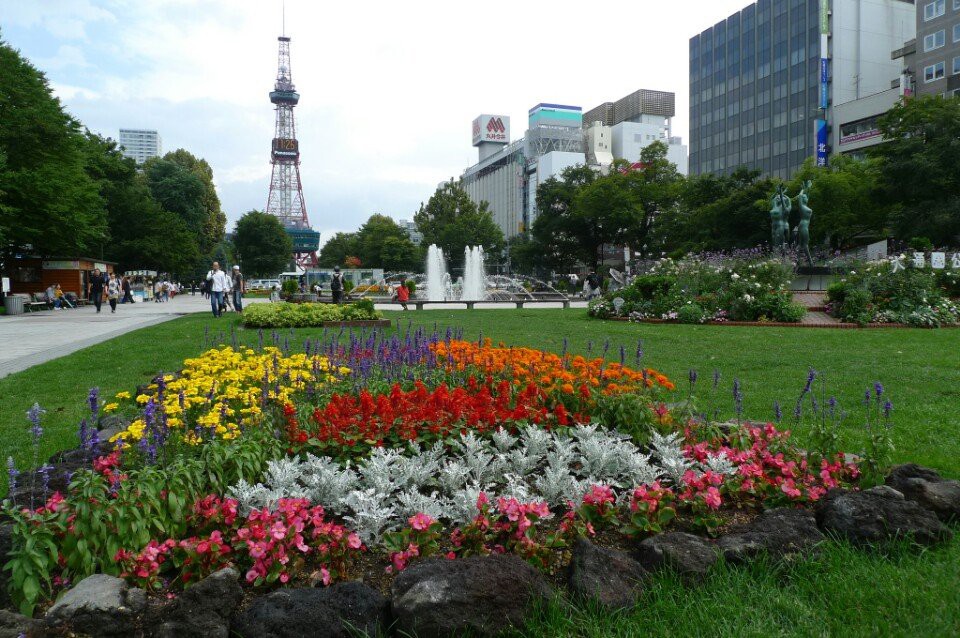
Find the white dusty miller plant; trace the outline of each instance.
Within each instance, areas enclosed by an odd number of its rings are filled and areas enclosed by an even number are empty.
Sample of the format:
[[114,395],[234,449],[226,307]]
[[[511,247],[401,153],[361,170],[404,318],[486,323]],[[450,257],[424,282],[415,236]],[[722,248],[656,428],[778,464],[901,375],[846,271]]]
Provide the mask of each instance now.
[[691,470],[698,476],[707,469],[725,475],[736,471],[726,456],[709,456],[703,465],[684,456],[680,434],[653,437],[651,454],[646,454],[625,435],[594,425],[581,425],[560,434],[532,426],[525,427],[516,435],[500,430],[487,439],[470,432],[451,441],[450,447],[439,442],[427,448],[415,444],[404,450],[378,448],[354,465],[308,454],[304,459],[290,458],[269,462],[263,481],[254,486],[242,481],[229,488],[229,494],[238,500],[244,513],[256,508],[274,508],[280,498],[305,498],[343,516],[367,543],[378,541],[384,532],[403,526],[407,518],[419,512],[449,523],[459,524],[473,519],[479,494],[484,491],[491,497],[514,497],[523,501],[542,500],[553,506],[580,501],[595,483],[615,487],[623,500],[632,487],[660,480],[681,487],[685,472]]

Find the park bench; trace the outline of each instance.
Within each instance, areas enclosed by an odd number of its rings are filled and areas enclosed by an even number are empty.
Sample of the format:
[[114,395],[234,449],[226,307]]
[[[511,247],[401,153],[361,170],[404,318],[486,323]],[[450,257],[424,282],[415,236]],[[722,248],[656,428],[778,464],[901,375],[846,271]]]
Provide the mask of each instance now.
[[51,303],[47,301],[44,293],[33,293],[32,296],[27,296],[24,306],[28,312],[51,309],[53,307]]

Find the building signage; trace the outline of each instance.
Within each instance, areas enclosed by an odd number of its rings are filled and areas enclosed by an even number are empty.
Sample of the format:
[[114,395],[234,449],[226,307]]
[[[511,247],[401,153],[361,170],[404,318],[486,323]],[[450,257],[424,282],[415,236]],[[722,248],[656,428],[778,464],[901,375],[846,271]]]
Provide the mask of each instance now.
[[820,108],[826,110],[829,105],[829,36],[830,31],[829,12],[829,0],[820,0]]
[[79,261],[59,260],[44,260],[42,264],[43,270],[75,270],[79,269]]
[[875,128],[875,129],[864,131],[860,131],[847,135],[843,135],[842,133],[839,141],[841,145],[862,141],[880,136],[881,134],[880,130]]
[[827,121],[823,119],[815,119],[816,166],[827,166],[828,162],[828,136]]
[[472,134],[474,146],[487,142],[506,144],[509,142],[509,134],[510,120],[508,116],[498,115],[481,115],[473,121]]
[[272,142],[273,157],[284,158],[294,158],[299,157],[298,140],[293,138],[274,138]]
[[943,252],[931,252],[931,264],[932,268],[937,269],[944,269],[946,265],[946,254]]

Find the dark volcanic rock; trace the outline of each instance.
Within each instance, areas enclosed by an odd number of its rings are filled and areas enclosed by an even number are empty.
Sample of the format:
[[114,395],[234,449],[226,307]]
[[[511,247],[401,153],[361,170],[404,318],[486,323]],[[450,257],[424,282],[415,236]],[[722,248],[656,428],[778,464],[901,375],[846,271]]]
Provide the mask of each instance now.
[[618,609],[632,606],[641,590],[645,572],[639,563],[624,552],[598,547],[581,537],[575,544],[573,548],[569,579],[569,585],[572,592],[584,598],[593,599],[609,609]]
[[960,481],[944,479],[934,470],[913,464],[895,466],[885,480],[885,484],[902,493],[906,499],[913,501],[934,512],[941,521],[947,522],[960,520]]
[[18,638],[21,636],[32,636],[42,629],[42,621],[35,620],[5,609],[0,609],[0,638]]
[[67,460],[47,466],[47,474],[46,489],[44,485],[44,473],[39,469],[29,472],[23,472],[17,479],[16,489],[11,491],[8,496],[19,507],[29,507],[35,509],[45,504],[47,498],[57,492],[65,495],[73,473],[82,468],[90,467],[90,462],[87,458]]
[[[7,563],[9,554],[12,549],[14,527],[12,523],[4,523],[0,525],[0,565],[4,565]],[[8,585],[11,574],[9,571],[0,568],[0,608],[14,608],[10,596],[8,589]]]
[[126,582],[118,578],[102,574],[95,574],[84,579],[62,596],[47,612],[45,618],[48,625],[52,627],[61,627],[95,637],[131,636],[135,634],[134,625],[136,617],[144,608],[146,604],[145,591],[129,587]]
[[239,574],[234,568],[224,568],[189,587],[177,598],[148,616],[144,625],[149,628],[148,634],[157,638],[225,638],[229,637],[230,618],[243,597],[243,591],[238,582]]
[[648,538],[640,543],[637,552],[640,564],[648,571],[654,571],[665,568],[676,570],[688,584],[696,584],[702,582],[709,570],[716,562],[718,555],[715,546],[705,539],[691,534],[680,532],[669,532]]
[[360,582],[344,582],[325,588],[299,588],[281,589],[257,599],[241,614],[234,618],[231,628],[234,635],[244,638],[299,638],[305,636],[320,638],[352,638],[359,635],[379,636],[385,633],[389,625],[389,601],[375,590]]
[[880,542],[895,538],[910,537],[915,542],[922,545],[932,545],[942,540],[949,540],[953,533],[941,523],[934,513],[915,502],[905,499],[902,493],[888,486],[878,486],[861,492],[838,490],[831,490],[820,504],[816,512],[817,522],[823,530],[845,538],[855,544],[866,544]]
[[729,533],[718,540],[718,545],[726,560],[736,563],[744,562],[764,552],[775,559],[792,559],[797,555],[815,552],[819,544],[825,540],[823,533],[818,529],[813,512],[801,509],[778,508],[767,511],[749,523],[736,527]]
[[523,560],[513,555],[494,555],[453,560],[430,559],[415,564],[401,573],[392,584],[393,612],[397,630],[425,638],[461,636],[468,632],[476,637],[493,636],[512,626],[521,627],[532,604],[551,598],[552,590],[541,574]]

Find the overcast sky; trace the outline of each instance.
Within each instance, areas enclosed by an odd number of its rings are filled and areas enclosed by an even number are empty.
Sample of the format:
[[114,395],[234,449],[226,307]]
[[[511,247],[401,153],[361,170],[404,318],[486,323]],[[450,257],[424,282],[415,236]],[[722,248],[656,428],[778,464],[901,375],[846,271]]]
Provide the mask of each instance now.
[[[641,88],[676,92],[678,102],[673,134],[688,138],[688,38],[748,4],[747,0],[616,1],[591,4],[582,0],[447,2],[407,1],[325,2],[286,0],[286,34],[291,37],[293,79],[302,98],[296,112],[304,192],[310,220],[325,242],[335,231],[355,229],[373,212],[408,219],[443,179],[458,175],[477,158],[471,143],[471,122],[480,112],[510,115],[512,140],[524,135],[528,108],[543,101],[591,108]],[[275,116],[267,95],[276,76],[277,38],[281,30],[281,0],[0,0],[0,36],[45,72],[68,110],[90,129],[116,139],[120,127],[158,129],[165,152],[182,147],[210,162],[230,229],[244,211],[265,206],[270,176],[269,152]]]

